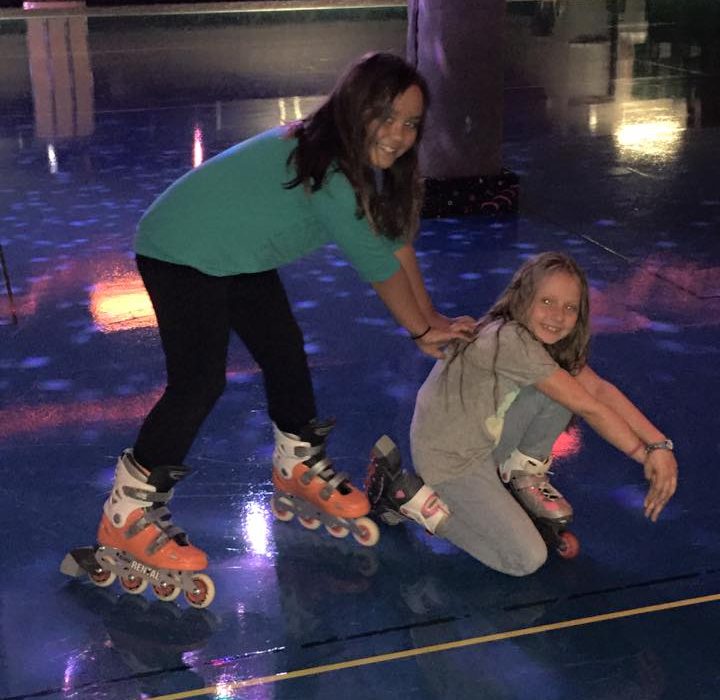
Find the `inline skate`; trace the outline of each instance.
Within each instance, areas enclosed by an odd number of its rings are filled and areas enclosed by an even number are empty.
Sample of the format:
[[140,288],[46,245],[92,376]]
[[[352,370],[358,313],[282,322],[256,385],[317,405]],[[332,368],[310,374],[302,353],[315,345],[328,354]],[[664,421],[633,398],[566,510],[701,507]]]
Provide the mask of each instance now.
[[375,444],[371,452],[366,481],[366,488],[373,510],[382,521],[390,525],[395,525],[407,519],[413,520],[424,527],[432,535],[449,515],[449,509],[433,489],[425,485],[420,476],[401,469],[401,456],[398,448],[387,435],[383,435]]
[[297,435],[281,431],[274,425],[275,448],[273,455],[272,481],[275,489],[271,502],[272,513],[281,521],[291,521],[297,513],[301,525],[310,530],[316,530],[322,523],[331,535],[338,538],[346,537],[350,532],[361,545],[374,546],[379,538],[379,530],[376,524],[366,516],[370,510],[370,505],[365,494],[351,484],[347,475],[334,470],[325,450],[327,436],[334,425],[333,421],[312,421]]
[[510,492],[531,518],[549,548],[554,549],[562,558],[569,559],[576,557],[580,550],[580,544],[575,535],[565,528],[573,521],[573,510],[570,504],[550,482],[548,478],[552,457],[548,457],[545,461],[532,458],[515,449],[505,462],[498,468],[499,476]]
[[136,462],[131,450],[126,450],[119,456],[112,490],[103,507],[103,513],[98,529],[96,547],[82,547],[73,550],[66,555],[60,567],[62,573],[76,578],[87,575],[96,586],[110,587],[119,576],[121,586],[126,593],[141,594],[150,584],[156,597],[163,601],[175,601],[182,591],[188,603],[195,608],[206,608],[212,601],[216,592],[211,577],[197,571],[207,568],[207,554],[190,543],[185,532],[172,523],[171,515],[166,505],[173,495],[173,486],[190,472],[187,467],[159,467],[149,472]]

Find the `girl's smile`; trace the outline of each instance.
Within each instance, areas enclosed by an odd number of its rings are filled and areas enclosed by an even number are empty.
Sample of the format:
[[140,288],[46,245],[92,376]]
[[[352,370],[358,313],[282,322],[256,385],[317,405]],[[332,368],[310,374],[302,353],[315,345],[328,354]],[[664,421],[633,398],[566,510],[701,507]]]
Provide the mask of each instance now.
[[558,271],[545,276],[539,283],[528,313],[527,325],[529,329],[541,342],[551,345],[561,340],[569,335],[575,327],[578,318],[581,293],[580,283],[574,275],[562,271]]
[[369,142],[368,149],[368,155],[371,165],[377,168],[386,169],[391,167],[396,160],[407,152],[414,144],[417,138],[417,129],[422,119],[424,107],[422,92],[418,86],[412,84],[407,90],[396,97],[391,106],[389,114],[384,118],[372,120],[369,124],[368,129]]

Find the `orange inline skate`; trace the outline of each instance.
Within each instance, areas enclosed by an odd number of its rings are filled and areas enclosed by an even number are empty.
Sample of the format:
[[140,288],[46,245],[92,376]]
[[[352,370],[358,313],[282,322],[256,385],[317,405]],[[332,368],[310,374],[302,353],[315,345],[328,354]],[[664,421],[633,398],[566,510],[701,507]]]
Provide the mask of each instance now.
[[94,584],[101,587],[109,587],[119,577],[121,586],[127,593],[140,594],[150,585],[156,597],[164,601],[174,601],[182,591],[189,605],[198,608],[208,607],[215,596],[215,587],[211,578],[205,574],[197,572],[207,567],[208,561],[205,553],[190,543],[184,531],[172,523],[171,515],[166,505],[173,495],[173,486],[190,472],[187,467],[158,467],[150,473],[135,461],[132,450],[126,450],[119,456],[112,490],[104,505],[97,535],[98,546],[77,548],[68,553],[61,564],[60,572],[73,577],[87,575]]
[[350,533],[363,546],[374,546],[379,539],[379,530],[376,524],[366,516],[371,509],[366,494],[352,485],[346,473],[336,473],[325,451],[326,437],[334,425],[333,421],[319,422],[314,420],[298,435],[283,432],[274,426],[275,444],[272,479],[275,489],[271,503],[273,513],[280,521],[291,521],[297,513],[301,525],[312,530],[319,528],[322,523],[333,537],[342,538]]

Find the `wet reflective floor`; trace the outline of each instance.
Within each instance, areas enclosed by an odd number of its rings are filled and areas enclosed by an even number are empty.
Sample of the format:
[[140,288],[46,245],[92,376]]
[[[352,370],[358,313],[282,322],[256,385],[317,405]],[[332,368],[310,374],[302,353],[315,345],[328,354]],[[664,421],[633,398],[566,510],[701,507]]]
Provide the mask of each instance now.
[[[712,0],[687,2],[510,2],[505,20],[505,63],[485,68],[505,72],[503,162],[521,178],[520,213],[515,217],[425,220],[417,247],[431,294],[442,312],[481,314],[527,255],[552,248],[570,252],[587,270],[592,286],[594,367],[624,390],[675,442],[681,470],[680,491],[655,526],[642,518],[642,471],[582,425],[559,444],[555,482],[573,504],[582,553],[572,562],[553,557],[537,574],[518,580],[492,572],[448,544],[413,527],[385,528],[373,549],[274,520],[269,508],[271,435],[259,373],[241,344],[231,346],[227,389],[187,458],[195,472],[172,501],[174,516],[209,554],[218,597],[205,611],[68,580],[57,569],[67,549],[92,542],[116,459],[163,388],[163,360],[150,308],[135,271],[131,240],[140,213],[173,179],[220,150],[268,126],[308,114],[347,62],[368,49],[405,51],[406,16],[403,5],[364,10],[202,13],[185,4],[182,14],[127,14],[0,11],[0,239],[3,267],[0,294],[0,458],[1,470],[0,698],[408,698],[708,700],[720,696],[720,655],[716,643],[720,612],[720,548],[716,468],[720,450],[716,397],[720,394],[720,13]],[[339,416],[330,454],[360,484],[371,444],[384,432],[393,435],[408,460],[408,430],[416,391],[431,366],[398,331],[381,304],[332,247],[285,268],[282,275],[306,338],[322,414]]]

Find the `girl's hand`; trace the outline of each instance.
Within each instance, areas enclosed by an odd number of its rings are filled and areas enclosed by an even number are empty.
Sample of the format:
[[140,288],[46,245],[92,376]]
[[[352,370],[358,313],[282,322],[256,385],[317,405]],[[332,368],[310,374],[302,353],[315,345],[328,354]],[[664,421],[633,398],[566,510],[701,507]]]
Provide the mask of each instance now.
[[645,477],[650,483],[649,489],[644,501],[644,513],[652,522],[656,522],[661,512],[674,493],[677,487],[677,463],[673,452],[669,450],[658,449],[650,452],[645,459],[644,466]]

